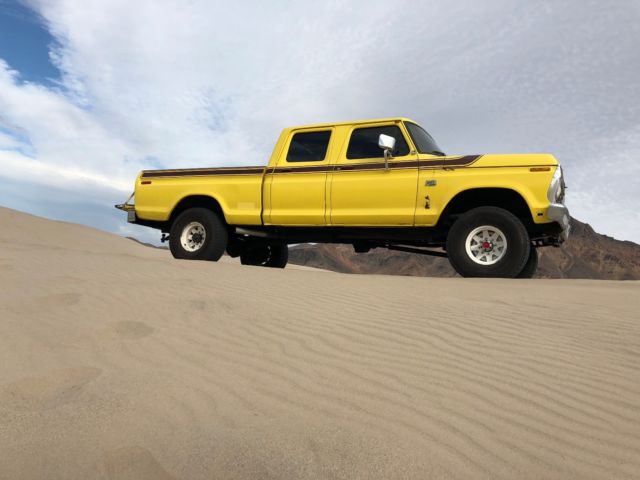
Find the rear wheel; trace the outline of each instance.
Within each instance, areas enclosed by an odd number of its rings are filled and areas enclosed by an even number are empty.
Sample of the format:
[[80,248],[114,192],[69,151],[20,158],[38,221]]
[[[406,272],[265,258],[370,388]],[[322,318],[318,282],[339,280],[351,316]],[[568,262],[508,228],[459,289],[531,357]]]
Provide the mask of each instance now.
[[514,215],[508,211],[497,207],[479,207],[464,213],[452,226],[447,237],[447,251],[450,263],[459,274],[464,277],[497,277],[514,278],[518,276],[523,269],[530,255],[530,242],[528,234],[522,222]]
[[533,278],[538,266],[538,256],[537,249],[531,246],[529,257],[523,269],[517,276],[517,278]]
[[240,260],[243,265],[249,265],[262,266],[274,268],[284,268],[288,261],[288,244],[263,244],[249,247],[242,253],[240,255]]
[[226,248],[228,240],[228,233],[226,227],[217,214],[208,209],[199,207],[186,210],[179,215],[173,223],[171,227],[169,239],[170,250],[174,258],[180,259],[217,261],[223,254]]

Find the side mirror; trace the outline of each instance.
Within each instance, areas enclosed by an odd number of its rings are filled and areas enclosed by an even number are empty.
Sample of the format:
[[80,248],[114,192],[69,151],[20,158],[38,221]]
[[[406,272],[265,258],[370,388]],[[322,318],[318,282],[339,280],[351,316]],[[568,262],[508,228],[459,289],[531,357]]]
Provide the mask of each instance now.
[[385,165],[385,169],[388,170],[388,159],[393,157],[391,153],[394,150],[396,141],[394,137],[383,134],[379,134],[378,146],[383,149],[384,153]]

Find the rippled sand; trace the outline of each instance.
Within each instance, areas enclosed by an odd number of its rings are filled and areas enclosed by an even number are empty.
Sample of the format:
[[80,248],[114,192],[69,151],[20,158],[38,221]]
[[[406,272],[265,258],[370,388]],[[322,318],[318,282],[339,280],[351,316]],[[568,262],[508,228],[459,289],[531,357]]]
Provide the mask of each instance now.
[[176,261],[165,251],[148,248],[122,238],[85,227],[46,220],[0,208],[0,479],[318,479],[426,478],[495,479],[637,479],[640,471],[640,282],[438,279],[340,274],[287,267],[284,271],[242,266],[228,259],[218,263]]

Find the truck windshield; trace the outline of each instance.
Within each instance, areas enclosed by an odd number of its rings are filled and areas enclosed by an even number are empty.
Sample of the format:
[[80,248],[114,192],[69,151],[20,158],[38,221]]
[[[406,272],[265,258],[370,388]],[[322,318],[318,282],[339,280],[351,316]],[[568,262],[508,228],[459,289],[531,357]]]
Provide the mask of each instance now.
[[417,149],[419,153],[436,155],[441,156],[445,155],[438,146],[433,138],[421,127],[416,124],[407,122],[405,124]]

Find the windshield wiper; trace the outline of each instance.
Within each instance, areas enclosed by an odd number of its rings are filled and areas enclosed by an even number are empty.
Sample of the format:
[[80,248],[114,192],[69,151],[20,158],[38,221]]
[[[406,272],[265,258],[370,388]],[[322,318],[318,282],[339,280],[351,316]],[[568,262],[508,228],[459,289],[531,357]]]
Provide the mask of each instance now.
[[446,156],[446,154],[444,152],[436,150],[429,152],[426,153],[439,156]]

